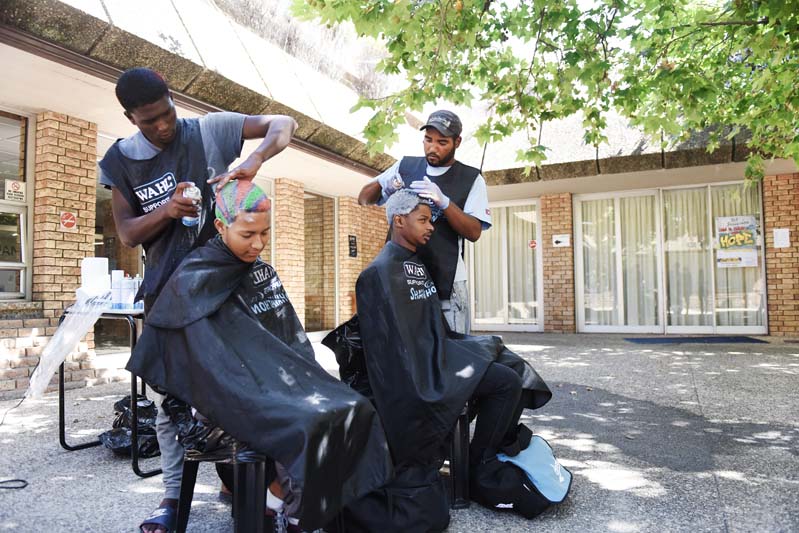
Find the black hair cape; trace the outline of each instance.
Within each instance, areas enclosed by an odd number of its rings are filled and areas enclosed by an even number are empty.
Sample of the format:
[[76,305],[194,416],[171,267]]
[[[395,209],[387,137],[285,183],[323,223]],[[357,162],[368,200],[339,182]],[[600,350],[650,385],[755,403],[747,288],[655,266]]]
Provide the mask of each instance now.
[[[426,269],[415,253],[389,241],[375,260],[360,274],[356,287],[361,336],[369,384],[387,436],[394,463],[398,467],[403,464],[433,464],[441,458],[441,450],[457,419],[492,361],[511,367],[521,376],[523,388],[522,401],[525,408],[535,409],[548,402],[553,394],[534,369],[520,357],[508,350],[497,336],[472,336],[455,333],[450,330],[442,313],[436,289]],[[353,371],[342,369],[343,377]]]
[[[323,526],[344,506],[385,483],[391,477],[391,464],[380,422],[369,401],[330,375],[315,362],[312,353],[300,353],[265,328],[235,291],[254,264],[239,261],[218,237],[188,255],[164,287],[145,321],[144,330],[126,369],[192,406],[237,439],[282,464],[303,494],[298,518],[303,529],[315,529]],[[292,307],[290,320],[297,324],[297,334],[304,334]]]

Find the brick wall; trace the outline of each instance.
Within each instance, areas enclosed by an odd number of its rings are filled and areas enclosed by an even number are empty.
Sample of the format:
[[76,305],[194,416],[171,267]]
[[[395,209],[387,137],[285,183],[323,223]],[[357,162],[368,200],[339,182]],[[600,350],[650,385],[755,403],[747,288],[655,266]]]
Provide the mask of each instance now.
[[[353,198],[339,198],[339,255],[340,259],[339,274],[339,288],[340,294],[339,301],[340,323],[348,320],[355,311],[355,284],[360,273],[374,258],[384,245],[388,227],[385,217],[385,209],[374,206],[367,207],[358,205],[357,200]],[[349,235],[355,235],[357,242],[357,257],[353,258],[349,256]]]
[[[0,391],[16,391],[20,393],[27,387],[30,374],[44,346],[56,329],[63,309],[74,301],[75,291],[80,284],[80,260],[94,254],[96,179],[96,125],[81,119],[53,112],[38,114],[36,121],[33,213],[32,270],[32,300],[42,305],[35,318],[10,318],[0,321]],[[67,361],[67,381],[81,381],[97,377],[91,363],[92,355],[93,333],[89,333],[79,346],[78,352],[70,355]],[[65,210],[76,215],[76,227],[70,231],[60,230],[60,216]]]
[[276,269],[301,322],[305,324],[305,278],[304,187],[302,183],[286,179],[276,179],[274,183],[274,202],[273,206],[274,218],[275,257],[272,264]]
[[[74,301],[76,289],[80,286],[80,259],[94,254],[96,183],[96,125],[83,120],[47,111],[37,116],[35,178],[33,252],[33,279],[32,299],[43,302],[44,317],[57,320],[66,305]],[[74,213],[77,217],[76,227],[71,231],[60,230],[60,214],[66,211]]]
[[[799,174],[785,174],[787,175],[765,176],[763,183],[763,194],[766,249],[766,270],[769,334],[777,336],[799,336]],[[774,248],[773,230],[779,228],[789,228],[791,245],[787,248]]]
[[572,203],[571,194],[564,193],[555,195],[541,197],[543,273],[544,331],[549,332],[575,332],[575,296],[573,250],[574,241],[570,247],[553,247],[552,236],[558,234],[566,234],[573,235],[572,220]]

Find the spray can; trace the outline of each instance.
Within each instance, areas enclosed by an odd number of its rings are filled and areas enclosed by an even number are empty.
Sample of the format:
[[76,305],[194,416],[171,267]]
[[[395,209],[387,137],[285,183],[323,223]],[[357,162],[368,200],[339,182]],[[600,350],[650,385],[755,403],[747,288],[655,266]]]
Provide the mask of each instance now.
[[[134,279],[134,295],[138,295],[143,280],[138,272]],[[138,301],[134,301],[134,308],[143,310],[144,306],[143,300],[139,299]]]
[[[183,189],[183,197],[198,201],[198,210],[201,209],[202,196],[201,189],[195,186],[193,182],[187,182],[192,184],[192,185]],[[199,215],[192,217],[185,216],[181,219],[184,226],[191,227],[197,225],[199,222]]]

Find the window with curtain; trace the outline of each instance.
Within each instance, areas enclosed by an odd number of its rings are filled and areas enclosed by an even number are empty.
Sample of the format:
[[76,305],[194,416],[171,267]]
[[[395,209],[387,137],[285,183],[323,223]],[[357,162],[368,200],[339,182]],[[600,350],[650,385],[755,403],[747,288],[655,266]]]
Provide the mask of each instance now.
[[656,215],[656,207],[655,196],[625,197],[619,199],[620,211],[620,218],[622,270],[624,301],[624,324],[632,326],[650,326],[659,324],[658,301],[659,296]]
[[668,298],[667,313],[667,324],[673,326],[713,326],[711,291],[711,268],[709,251],[711,243],[708,227],[707,187],[702,188],[667,190],[663,192],[663,227],[665,246],[666,289]]
[[536,207],[531,205],[507,207],[506,214],[507,238],[508,318],[510,322],[535,322],[537,317],[536,272],[536,247],[529,246],[531,242],[535,242],[536,236]]
[[473,245],[472,250],[473,254],[474,304],[474,313],[475,321],[479,321],[500,323],[504,321],[504,314],[503,271],[503,256],[502,237],[505,224],[505,214],[503,209],[494,209],[492,218],[493,222],[490,230],[482,232],[480,237]]
[[618,325],[617,300],[616,249],[615,214],[613,197],[606,199],[581,201],[581,217],[584,301],[584,318],[586,326],[597,325]]
[[25,154],[27,119],[0,111],[0,298],[20,298],[25,296],[26,288],[26,277],[28,270],[25,251],[27,246],[26,231],[27,197],[25,193]]
[[716,322],[717,326],[759,326],[764,324],[765,309],[764,284],[762,273],[762,257],[760,221],[761,203],[758,187],[748,186],[744,184],[736,184],[711,187],[712,214],[714,223],[718,217],[739,216],[751,216],[755,218],[758,227],[756,243],[757,265],[731,268],[715,268],[715,302]]

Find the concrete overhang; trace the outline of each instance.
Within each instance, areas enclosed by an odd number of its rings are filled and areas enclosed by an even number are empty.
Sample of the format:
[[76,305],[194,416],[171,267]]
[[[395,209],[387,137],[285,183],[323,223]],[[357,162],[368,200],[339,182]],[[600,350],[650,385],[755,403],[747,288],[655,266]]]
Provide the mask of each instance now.
[[[102,155],[115,138],[128,136],[137,130],[125,117],[114,95],[114,86],[112,82],[76,69],[59,62],[4,44],[0,44],[0,55],[3,59],[4,77],[0,90],[0,107],[24,115],[32,115],[49,110],[67,114],[98,124],[98,157]],[[258,176],[266,178],[286,178],[302,182],[309,191],[335,196],[355,196],[366,181],[378,171],[361,166],[357,168],[340,164],[335,157],[325,157],[325,151],[315,151],[305,143],[295,143],[263,166]],[[177,96],[178,115],[182,117],[198,116],[214,107]],[[246,155],[257,146],[257,141],[247,141],[242,153]]]
[[[496,202],[534,198],[546,195],[563,193],[582,194],[650,189],[739,181],[743,179],[746,162],[727,162],[723,163],[686,167],[654,169],[603,174],[593,173],[589,175],[567,177],[545,180],[535,179],[535,169],[531,172],[532,179],[513,183],[496,184],[488,187],[489,201]],[[794,161],[778,159],[769,163],[766,168],[766,175],[788,174],[798,172]]]

